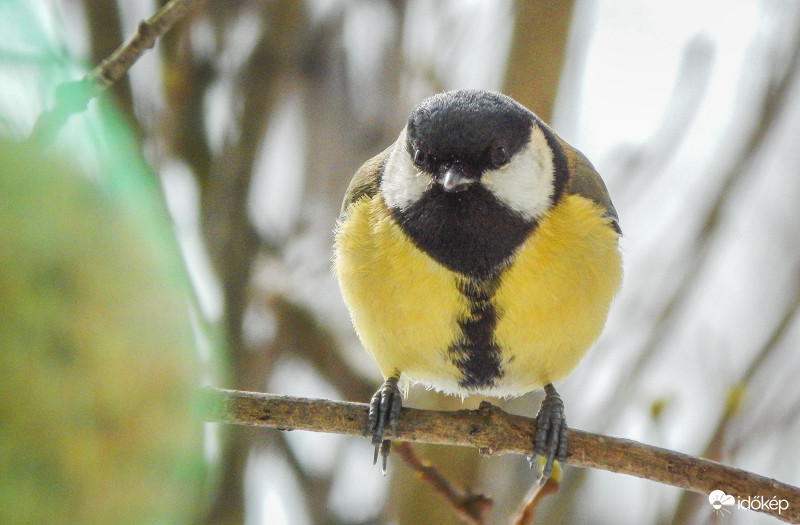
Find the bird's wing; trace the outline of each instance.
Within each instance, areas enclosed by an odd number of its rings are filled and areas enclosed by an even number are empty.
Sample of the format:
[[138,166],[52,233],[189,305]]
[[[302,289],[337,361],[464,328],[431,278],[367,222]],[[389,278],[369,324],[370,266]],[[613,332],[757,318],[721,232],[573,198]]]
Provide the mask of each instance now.
[[569,158],[569,169],[571,176],[566,188],[568,194],[578,195],[589,199],[600,206],[605,210],[605,215],[610,221],[616,232],[621,233],[618,215],[610,197],[604,182],[589,160],[579,151],[564,143],[564,147],[572,149],[573,154]]
[[340,214],[344,215],[349,206],[364,197],[370,198],[376,195],[378,191],[381,170],[386,159],[390,153],[394,145],[392,145],[379,154],[365,162],[356,173],[350,183],[346,191]]

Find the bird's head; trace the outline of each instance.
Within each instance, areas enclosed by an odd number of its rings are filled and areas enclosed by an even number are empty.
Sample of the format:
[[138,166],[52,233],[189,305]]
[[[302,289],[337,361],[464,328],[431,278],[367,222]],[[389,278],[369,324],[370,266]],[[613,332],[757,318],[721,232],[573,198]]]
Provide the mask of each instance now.
[[471,194],[482,194],[526,219],[536,220],[553,204],[556,191],[553,149],[548,142],[544,124],[531,112],[512,99],[499,93],[475,90],[461,90],[437,94],[422,101],[412,112],[408,121],[387,161],[381,182],[381,190],[387,203],[393,209],[404,209],[433,194],[440,200],[466,199]]

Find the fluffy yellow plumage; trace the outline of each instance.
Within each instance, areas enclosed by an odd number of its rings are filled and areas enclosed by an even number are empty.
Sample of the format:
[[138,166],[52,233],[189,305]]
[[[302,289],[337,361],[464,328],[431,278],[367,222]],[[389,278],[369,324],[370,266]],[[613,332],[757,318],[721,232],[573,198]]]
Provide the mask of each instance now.
[[[621,282],[621,260],[617,245],[617,233],[610,228],[601,208],[586,198],[570,195],[549,211],[530,238],[520,247],[513,265],[505,272],[493,300],[500,313],[494,337],[502,350],[504,377],[497,386],[477,393],[498,396],[521,395],[563,378],[577,363],[601,332],[611,300]],[[393,219],[380,195],[354,203],[348,212],[348,219],[339,225],[334,268],[359,337],[386,378],[402,372],[406,378],[451,394],[466,394],[458,385],[462,375],[446,351],[459,332],[458,320],[468,315],[468,306],[456,283],[463,277],[437,263],[413,244]]]
[[451,395],[517,396],[544,386],[546,395],[538,416],[532,451],[547,456],[542,479],[548,477],[554,460],[567,457],[567,430],[562,401],[551,384],[571,371],[602,331],[610,303],[622,280],[617,215],[601,178],[584,156],[561,139],[534,114],[507,97],[495,93],[465,90],[440,94],[421,102],[394,144],[362,166],[348,188],[336,234],[334,268],[357,333],[387,381],[372,398],[369,425],[377,453],[387,456],[391,442],[383,437],[387,428],[394,432],[401,404],[400,381],[418,382]]

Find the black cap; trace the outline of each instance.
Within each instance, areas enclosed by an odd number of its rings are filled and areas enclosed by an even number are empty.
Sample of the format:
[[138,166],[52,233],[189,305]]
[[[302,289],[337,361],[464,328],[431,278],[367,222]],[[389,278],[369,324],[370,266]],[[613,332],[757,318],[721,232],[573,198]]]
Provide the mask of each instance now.
[[423,161],[425,170],[434,173],[442,164],[459,163],[477,175],[493,167],[497,160],[491,154],[502,148],[507,161],[528,142],[531,126],[536,118],[530,111],[509,97],[498,93],[479,90],[458,90],[438,94],[424,100],[412,111],[407,128],[407,147],[410,156]]

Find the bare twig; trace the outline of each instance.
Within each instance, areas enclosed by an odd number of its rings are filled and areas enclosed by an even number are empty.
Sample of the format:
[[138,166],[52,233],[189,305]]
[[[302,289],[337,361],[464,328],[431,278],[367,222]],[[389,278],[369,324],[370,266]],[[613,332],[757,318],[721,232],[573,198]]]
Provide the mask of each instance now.
[[150,19],[141,22],[135,35],[80,80],[63,83],[56,87],[55,98],[53,107],[43,112],[37,120],[31,133],[31,139],[46,142],[50,141],[57,131],[64,125],[71,115],[85,110],[91,100],[101,94],[123,77],[134,63],[149,49],[154,48],[155,42],[202,0],[171,0],[160,9]]
[[419,476],[421,480],[431,485],[436,493],[444,497],[452,506],[457,514],[463,521],[476,525],[480,525],[485,523],[484,513],[492,506],[492,499],[482,494],[473,494],[469,492],[463,492],[454,487],[436,468],[419,458],[408,443],[404,442],[396,444],[393,450],[401,456],[404,460]]
[[[720,181],[715,195],[707,201],[711,203],[694,240],[694,245],[682,276],[657,315],[648,339],[636,353],[636,358],[619,385],[614,396],[608,400],[604,412],[607,422],[614,421],[617,411],[613,407],[623,406],[619,401],[630,397],[635,381],[642,376],[641,371],[668,339],[669,331],[680,325],[675,320],[678,314],[686,311],[684,304],[691,295],[690,291],[698,289],[697,282],[704,270],[715,245],[712,241],[722,223],[723,213],[730,202],[729,198],[744,180],[759,152],[780,121],[778,117],[784,114],[787,102],[795,92],[797,74],[800,69],[800,31],[795,36],[791,53],[786,66],[768,79],[766,87],[758,103],[759,112],[753,119],[753,128],[725,172],[718,177]],[[738,132],[742,124],[737,117],[732,126]],[[717,153],[718,158],[725,158],[724,153]],[[729,148],[727,141],[723,141],[724,147]]]
[[[745,394],[750,388],[752,379],[780,346],[793,321],[800,311],[800,280],[797,280],[794,295],[787,306],[781,319],[777,322],[769,336],[738,381],[732,386],[723,412],[703,452],[704,456],[717,460],[722,458],[723,444],[729,428],[740,414],[740,410]],[[702,502],[692,498],[688,497],[688,493],[683,493],[675,506],[676,510],[671,523],[675,525],[688,522]]]
[[[580,467],[598,468],[648,479],[706,495],[718,489],[737,498],[760,497],[787,502],[788,508],[761,507],[760,511],[791,523],[800,523],[800,488],[749,472],[680,453],[627,440],[570,429],[566,463]],[[302,398],[208,388],[204,391],[208,399],[206,417],[207,421],[291,430],[302,430],[364,436],[368,409],[366,404]],[[400,415],[398,436],[388,436],[398,441],[445,444],[478,448],[484,454],[529,454],[535,428],[534,419],[509,414],[485,402],[479,409],[447,412],[403,408]]]
[[561,484],[551,476],[543,485],[535,483],[525,498],[517,514],[512,518],[511,525],[526,525],[532,523],[535,516],[536,509],[545,496],[558,492]]

